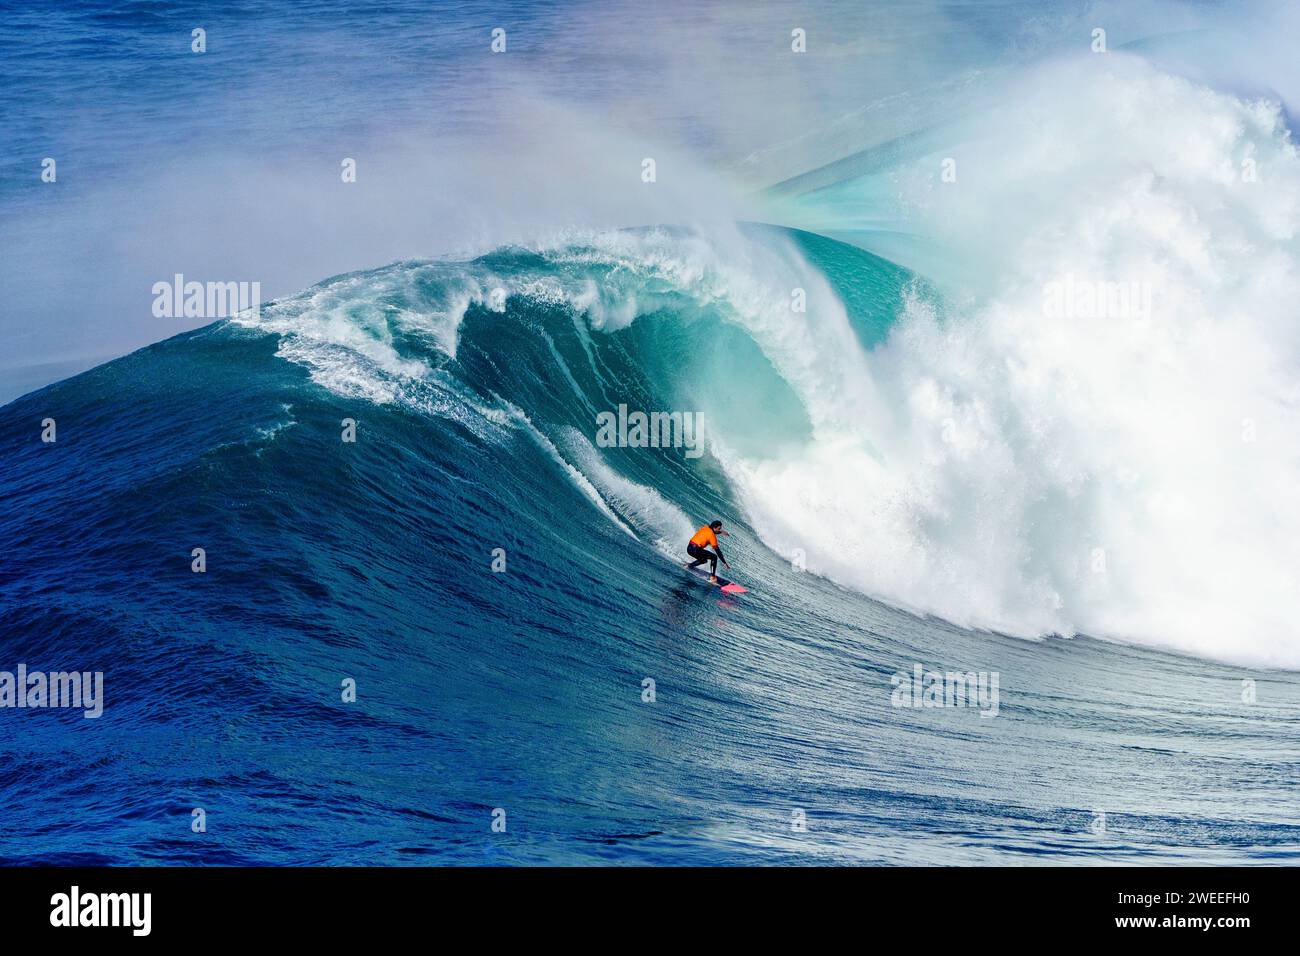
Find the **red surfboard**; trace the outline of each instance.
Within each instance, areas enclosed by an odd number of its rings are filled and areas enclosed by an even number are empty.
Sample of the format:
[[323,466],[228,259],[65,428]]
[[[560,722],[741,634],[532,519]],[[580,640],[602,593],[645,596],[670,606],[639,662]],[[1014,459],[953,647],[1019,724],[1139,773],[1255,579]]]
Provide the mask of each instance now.
[[706,583],[713,584],[718,587],[725,593],[733,594],[748,593],[748,589],[742,586],[721,577],[717,578],[716,582],[712,582],[708,581],[708,572],[701,567],[695,568],[691,568],[687,565],[687,569],[704,579]]

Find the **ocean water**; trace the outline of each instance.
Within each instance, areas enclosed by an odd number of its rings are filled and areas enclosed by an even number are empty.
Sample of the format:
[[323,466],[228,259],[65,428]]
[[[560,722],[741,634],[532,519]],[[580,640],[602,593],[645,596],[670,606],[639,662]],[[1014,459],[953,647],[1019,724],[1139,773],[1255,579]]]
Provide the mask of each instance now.
[[[268,169],[219,180],[202,150],[148,151],[178,99],[213,108],[177,114],[171,138],[292,164],[304,140],[333,179],[341,150],[418,122],[433,96],[438,141],[480,146],[501,116],[437,92],[461,84],[498,12],[488,8],[212,6],[213,36],[240,50],[200,77],[183,72],[191,10],[151,3],[58,10],[1,57],[14,172],[48,150],[69,156],[65,195],[5,176],[7,278],[15,290],[2,334],[28,357],[0,417],[0,670],[103,672],[103,710],[0,708],[0,862],[104,864],[1292,864],[1300,853],[1296,502],[1300,168],[1285,102],[1291,75],[1262,53],[1235,71],[1236,38],[1220,33],[1210,59],[1194,21],[1223,7],[1176,7],[1154,36],[1118,19],[1113,57],[1058,51],[1105,10],[1077,5],[874,5],[881,28],[813,11],[835,39],[838,68],[774,84],[828,96],[816,134],[761,135],[764,111],[726,108],[758,79],[671,75],[649,61],[682,22],[697,53],[752,39],[796,16],[656,15],[637,42],[592,7],[539,5],[511,9],[526,76],[497,78],[491,102],[542,86],[566,143],[591,109],[604,148],[585,168],[503,191],[503,169],[479,165],[400,206],[397,186],[321,209],[316,185],[288,198]],[[677,133],[662,155],[694,157],[661,206],[610,197],[607,163],[639,173],[640,149],[618,150],[608,73],[626,60],[628,88],[665,90],[645,124]],[[267,283],[262,309],[165,335],[127,312],[149,313],[148,281],[115,285],[106,274],[170,279],[164,263]],[[702,414],[706,448],[602,447],[597,421],[617,408]],[[682,571],[686,538],[716,516],[742,595],[727,596]],[[203,182],[221,182],[230,210],[301,214],[281,233],[178,212]],[[917,671],[976,675],[985,696],[951,707],[905,692]],[[896,63],[896,88],[864,93],[842,78],[862,57]],[[1072,291],[1103,280],[1133,284],[1127,309],[1091,311]],[[99,296],[124,324],[99,333],[74,323],[78,295]],[[83,330],[86,354],[153,343],[28,392],[75,361]],[[123,202],[143,149],[166,182]],[[169,208],[194,239],[166,260]],[[604,28],[585,66],[572,37]],[[1271,8],[1244,5],[1234,22],[1270,23]],[[749,183],[743,199],[719,199],[718,178]],[[81,266],[87,290],[52,291]],[[700,83],[719,90],[710,109],[693,106]],[[6,40],[36,11],[1,17]],[[1068,295],[1065,309],[1044,308],[1045,288]],[[475,203],[442,194],[478,181]],[[52,100],[35,88],[60,63]]]

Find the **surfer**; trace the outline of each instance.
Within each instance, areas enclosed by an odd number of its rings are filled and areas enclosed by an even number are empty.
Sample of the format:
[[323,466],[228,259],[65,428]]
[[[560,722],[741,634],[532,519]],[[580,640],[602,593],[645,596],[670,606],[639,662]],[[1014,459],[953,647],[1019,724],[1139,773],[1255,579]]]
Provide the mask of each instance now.
[[[723,531],[721,520],[716,520],[698,529],[689,541],[687,549],[689,555],[697,560],[686,567],[692,570],[706,562],[710,562],[710,583],[717,583],[716,568],[719,560],[730,570],[730,566],[723,555],[718,540],[718,535],[729,536],[729,532]],[[706,550],[706,545],[711,545],[714,551]]]

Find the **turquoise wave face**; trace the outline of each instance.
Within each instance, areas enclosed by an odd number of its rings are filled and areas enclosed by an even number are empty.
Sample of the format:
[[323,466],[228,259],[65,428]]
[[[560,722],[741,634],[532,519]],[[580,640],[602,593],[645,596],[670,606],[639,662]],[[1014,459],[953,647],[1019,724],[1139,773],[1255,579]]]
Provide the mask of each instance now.
[[[0,412],[0,537],[0,669],[103,671],[103,717],[54,709],[0,710],[0,859],[80,863],[1123,862],[1293,859],[1297,808],[1275,729],[1300,715],[1300,682],[1285,672],[1258,672],[1091,640],[1032,642],[892,609],[815,572],[816,540],[801,554],[774,544],[761,481],[819,440],[845,441],[844,418],[816,401],[842,359],[891,355],[908,302],[927,301],[924,289],[897,266],[821,238],[752,228],[725,249],[690,234],[618,233],[540,250],[505,249],[470,262],[413,262],[341,277],[265,308],[259,319],[217,324],[161,343],[20,399]],[[705,412],[712,443],[698,459],[677,448],[601,447],[597,415],[618,408]],[[681,570],[687,535],[715,516],[733,532],[723,545],[746,595],[726,598]],[[807,357],[793,289],[844,298],[841,323],[817,327],[836,347]],[[853,546],[852,528],[827,527],[831,550]],[[948,675],[973,675],[961,697],[943,692]],[[43,419],[55,420],[57,441],[41,442]],[[205,809],[207,831],[192,832],[193,809]]]

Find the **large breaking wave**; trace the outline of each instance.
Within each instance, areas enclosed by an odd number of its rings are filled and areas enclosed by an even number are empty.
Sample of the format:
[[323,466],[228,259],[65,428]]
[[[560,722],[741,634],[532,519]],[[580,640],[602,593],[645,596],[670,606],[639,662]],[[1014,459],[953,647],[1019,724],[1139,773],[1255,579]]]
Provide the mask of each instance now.
[[[784,206],[791,217],[843,233],[855,194],[879,195],[883,181],[932,238],[923,281],[882,259],[804,234],[752,227],[721,233],[659,230],[585,234],[460,262],[408,263],[332,281],[267,309],[258,327],[284,335],[280,355],[306,364],[327,388],[486,422],[510,406],[562,449],[594,434],[596,412],[618,405],[704,411],[710,424],[715,459],[733,501],[773,550],[866,595],[961,624],[1027,636],[1082,633],[1255,663],[1300,665],[1293,569],[1300,565],[1300,509],[1289,492],[1300,476],[1296,321],[1300,166],[1278,103],[1234,98],[1116,56],[1101,69],[1089,62],[1058,65],[1024,82],[1005,106],[952,133],[947,149],[821,187]],[[1049,307],[1049,290],[1116,287],[1143,291],[1147,308]],[[486,387],[456,361],[467,311],[486,324],[474,348],[502,375]],[[528,334],[492,336],[491,321],[521,308]],[[575,328],[582,355],[559,355],[550,322]],[[669,473],[644,491],[681,507],[684,497]],[[618,473],[587,443],[578,470]],[[664,519],[651,538],[679,536],[683,521]],[[629,365],[619,373],[605,366],[608,341]],[[955,182],[943,181],[944,160],[954,160]]]

